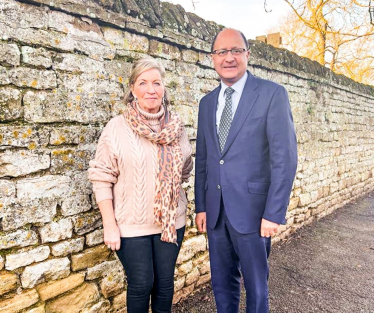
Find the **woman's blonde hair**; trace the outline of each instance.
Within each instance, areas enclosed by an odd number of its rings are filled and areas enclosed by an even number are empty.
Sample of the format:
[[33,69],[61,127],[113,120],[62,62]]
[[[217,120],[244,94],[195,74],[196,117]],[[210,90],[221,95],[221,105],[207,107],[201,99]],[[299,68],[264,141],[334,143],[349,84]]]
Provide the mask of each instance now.
[[154,59],[150,57],[146,57],[138,60],[133,63],[132,69],[129,77],[128,86],[128,90],[125,95],[125,102],[126,104],[130,103],[135,99],[131,91],[131,87],[135,82],[140,75],[145,72],[152,69],[157,69],[160,73],[163,84],[165,88],[164,99],[164,104],[168,105],[169,101],[167,91],[164,83],[165,71],[164,67],[160,63]]

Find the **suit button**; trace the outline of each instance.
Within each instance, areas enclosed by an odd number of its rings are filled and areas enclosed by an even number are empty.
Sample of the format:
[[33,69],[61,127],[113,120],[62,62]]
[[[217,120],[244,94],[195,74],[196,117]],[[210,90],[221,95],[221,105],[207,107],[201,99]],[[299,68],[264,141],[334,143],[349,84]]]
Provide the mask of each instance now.
[[221,186],[219,185],[216,186],[218,187],[216,188],[221,189]]
[[220,160],[220,162],[219,162],[221,165],[224,164],[224,160]]

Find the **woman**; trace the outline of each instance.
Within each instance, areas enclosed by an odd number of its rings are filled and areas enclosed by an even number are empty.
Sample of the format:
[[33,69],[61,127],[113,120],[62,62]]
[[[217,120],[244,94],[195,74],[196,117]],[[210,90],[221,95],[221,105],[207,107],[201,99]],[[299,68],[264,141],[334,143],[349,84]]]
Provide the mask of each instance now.
[[182,181],[187,180],[192,169],[191,148],[187,135],[179,117],[176,113],[168,111],[167,107],[169,103],[163,80],[166,72],[161,65],[153,59],[145,58],[134,63],[129,79],[129,92],[125,95],[126,107],[124,113],[110,120],[104,129],[99,140],[95,160],[90,162],[89,177],[93,184],[93,188],[102,217],[104,232],[104,241],[110,249],[115,250],[126,272],[128,285],[127,292],[127,309],[129,313],[148,313],[149,303],[151,297],[152,312],[171,312],[174,284],[174,268],[184,234],[187,202],[186,196],[181,186]]

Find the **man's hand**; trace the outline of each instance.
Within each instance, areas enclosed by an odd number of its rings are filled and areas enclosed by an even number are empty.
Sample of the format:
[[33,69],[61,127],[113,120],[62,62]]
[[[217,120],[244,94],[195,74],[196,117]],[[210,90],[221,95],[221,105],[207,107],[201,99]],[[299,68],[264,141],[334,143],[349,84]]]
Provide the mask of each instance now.
[[275,234],[278,230],[279,226],[279,224],[272,222],[263,218],[262,219],[261,226],[261,230],[260,232],[262,237],[270,237]]
[[206,214],[205,212],[201,212],[196,214],[195,222],[197,226],[198,231],[201,232],[206,232]]

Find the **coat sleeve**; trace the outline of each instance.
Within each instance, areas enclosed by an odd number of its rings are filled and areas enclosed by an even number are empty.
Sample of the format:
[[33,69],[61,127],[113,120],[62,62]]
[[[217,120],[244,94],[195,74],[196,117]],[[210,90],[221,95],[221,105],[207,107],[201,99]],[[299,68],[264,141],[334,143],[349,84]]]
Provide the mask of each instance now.
[[207,153],[205,137],[203,124],[204,124],[203,100],[202,100],[199,107],[198,122],[196,145],[195,171],[195,212],[198,213],[202,212],[206,212],[206,202],[205,200],[207,172]]
[[193,168],[192,153],[192,149],[185,127],[183,127],[182,134],[180,140],[180,144],[181,148],[184,158],[184,162],[182,170],[182,182],[186,182],[189,178],[191,172]]
[[92,183],[97,203],[106,200],[113,200],[113,193],[112,188],[115,183],[117,183],[117,178],[119,174],[117,159],[114,153],[110,143],[111,132],[111,128],[108,124],[103,131],[100,137],[95,155],[95,159],[89,162],[88,177]]
[[271,183],[268,193],[266,205],[263,218],[279,224],[284,224],[286,211],[288,206],[294,178],[296,173],[297,165],[297,142],[292,114],[287,92],[284,87],[279,86],[274,93],[269,108],[267,116],[267,122],[266,129],[269,146],[269,150],[271,166]]

